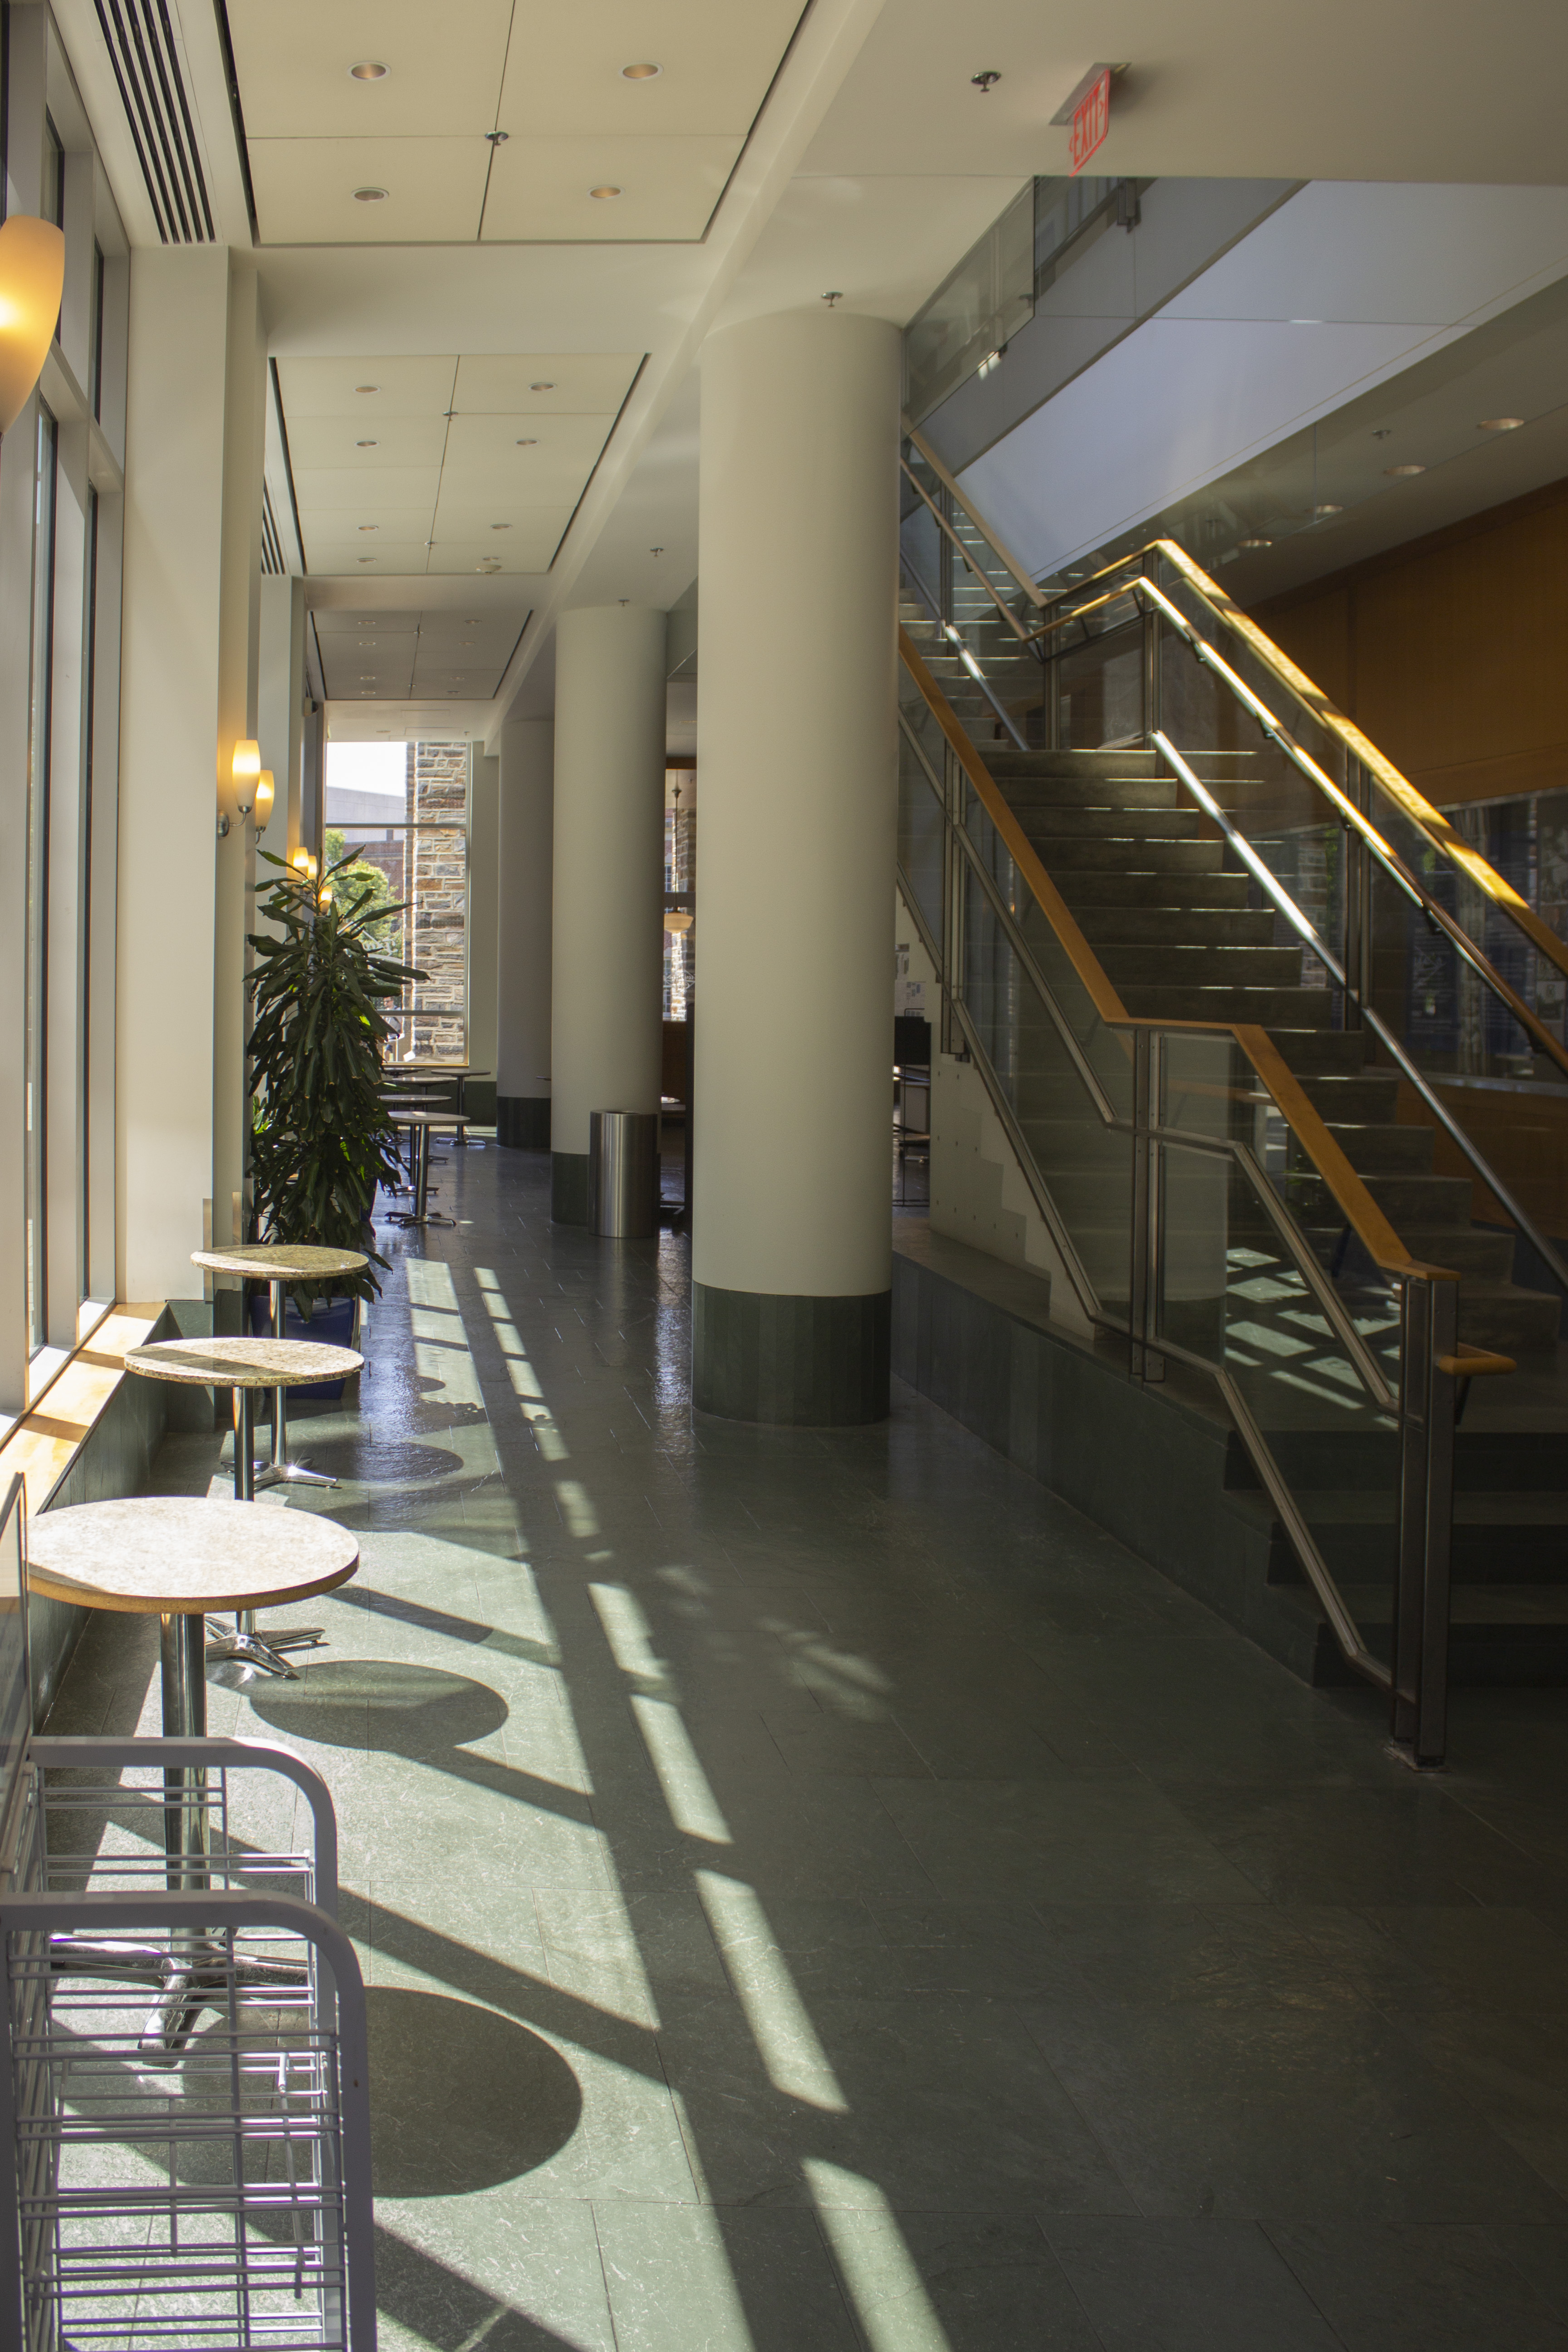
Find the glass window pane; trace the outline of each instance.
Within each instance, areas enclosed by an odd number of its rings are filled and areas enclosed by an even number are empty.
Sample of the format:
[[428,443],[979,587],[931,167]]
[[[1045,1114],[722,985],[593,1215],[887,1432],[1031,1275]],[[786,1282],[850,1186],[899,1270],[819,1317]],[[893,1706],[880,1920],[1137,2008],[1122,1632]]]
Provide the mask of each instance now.
[[468,1054],[468,840],[469,748],[466,740],[328,745],[323,866],[328,871],[349,852],[358,853],[335,878],[334,887],[345,901],[369,890],[366,911],[389,910],[375,925],[376,943],[384,953],[416,966],[426,976],[405,995],[394,1052],[397,1059],[463,1062]]

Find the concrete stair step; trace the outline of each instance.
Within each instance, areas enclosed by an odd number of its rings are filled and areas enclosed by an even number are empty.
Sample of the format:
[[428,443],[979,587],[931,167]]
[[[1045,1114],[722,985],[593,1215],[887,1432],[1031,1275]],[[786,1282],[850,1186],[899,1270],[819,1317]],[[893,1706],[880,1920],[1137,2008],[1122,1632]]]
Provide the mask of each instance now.
[[1244,989],[1232,986],[1211,987],[1163,984],[1131,983],[1119,990],[1130,1015],[1154,1020],[1252,1024],[1272,1031],[1277,1027],[1302,1028],[1313,1025],[1329,1026],[1333,1008],[1328,992],[1280,986]]
[[1074,869],[1097,869],[1125,877],[1129,872],[1151,876],[1163,874],[1204,875],[1219,873],[1223,851],[1221,842],[1175,836],[1155,840],[1085,833],[1077,835],[1030,833],[1030,841],[1053,880],[1058,878],[1070,904],[1071,891],[1066,877]]
[[[1356,1123],[1326,1117],[1325,1123],[1355,1170],[1363,1174],[1430,1173],[1433,1165],[1436,1139],[1434,1130],[1392,1124]],[[1293,1139],[1290,1149],[1292,1169],[1308,1165],[1306,1153]]]
[[[1427,1223],[1414,1219],[1398,1228],[1401,1239],[1415,1256],[1428,1264],[1447,1267],[1458,1275],[1504,1282],[1510,1276],[1514,1249],[1512,1234],[1489,1234],[1481,1228]],[[1323,1264],[1331,1265],[1342,1236],[1342,1219],[1331,1225],[1315,1215],[1303,1220],[1311,1246]]]
[[1176,906],[1089,906],[1074,908],[1083,934],[1097,947],[1163,943],[1179,948],[1190,945],[1261,949],[1272,948],[1274,939],[1273,915],[1241,908]]
[[1458,1317],[1458,1337],[1472,1345],[1511,1355],[1554,1344],[1559,1336],[1563,1303],[1557,1294],[1530,1290],[1507,1280],[1467,1276],[1460,1283]]
[[[1060,892],[1076,914],[1088,908],[1125,911],[1145,908],[1195,917],[1205,912],[1248,912],[1247,877],[1215,870],[1196,874],[1184,868],[1166,871],[1101,870],[1090,867],[1064,866],[1052,875]],[[1263,918],[1272,925],[1272,915]]]
[[1329,1125],[1388,1126],[1394,1124],[1400,1081],[1395,1077],[1350,1072],[1310,1076],[1304,1081],[1304,1091]]
[[1154,778],[1161,774],[1161,756],[1156,752],[1135,748],[1083,751],[1042,749],[1023,751],[1014,747],[1000,754],[992,772],[1008,787],[1016,781],[1029,782],[1056,777],[1066,779],[1116,776]]
[[[1115,775],[1011,778],[1005,780],[1005,797],[1021,817],[1028,818],[1043,810],[1085,806],[1139,811],[1166,809],[1193,805],[1183,798],[1173,779]],[[986,764],[994,776],[1001,759],[988,757]]]
[[1100,961],[1115,984],[1161,984],[1177,991],[1195,987],[1275,992],[1290,989],[1300,979],[1300,957],[1298,949],[1188,940],[1158,944],[1112,940],[1096,945]]
[[[1451,1570],[1455,1583],[1474,1586],[1568,1585],[1568,1494],[1548,1491],[1503,1491],[1456,1495]],[[1303,1498],[1308,1520],[1336,1577],[1360,1582],[1392,1576],[1396,1559],[1397,1505],[1394,1494],[1351,1489],[1339,1493],[1316,1492]],[[1277,1521],[1267,1570],[1269,1583],[1304,1583],[1304,1572]]]
[[1140,808],[1131,814],[1111,804],[1072,806],[1050,803],[1038,807],[1013,804],[1026,835],[1045,856],[1044,843],[1079,838],[1112,838],[1131,845],[1199,839],[1205,820],[1200,812],[1191,808]]
[[[1417,1255],[1414,1235],[1418,1229],[1442,1224],[1457,1228],[1468,1212],[1471,1195],[1470,1179],[1430,1174],[1367,1174],[1363,1180],[1367,1190],[1410,1249]],[[1297,1174],[1291,1177],[1288,1195],[1298,1216],[1308,1225],[1329,1223],[1338,1209],[1321,1179],[1312,1174]]]

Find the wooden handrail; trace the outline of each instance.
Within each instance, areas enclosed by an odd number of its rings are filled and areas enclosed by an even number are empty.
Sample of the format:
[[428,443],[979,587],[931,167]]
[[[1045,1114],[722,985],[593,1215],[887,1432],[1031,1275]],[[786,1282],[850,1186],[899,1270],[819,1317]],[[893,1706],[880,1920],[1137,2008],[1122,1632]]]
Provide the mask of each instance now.
[[1453,1271],[1417,1260],[1405,1247],[1266,1031],[1253,1024],[1172,1020],[1130,1014],[947,698],[901,625],[899,632],[900,656],[936,719],[1025,883],[1047,920],[1101,1020],[1120,1029],[1210,1034],[1231,1038],[1246,1056],[1375,1265],[1404,1278],[1456,1280]]

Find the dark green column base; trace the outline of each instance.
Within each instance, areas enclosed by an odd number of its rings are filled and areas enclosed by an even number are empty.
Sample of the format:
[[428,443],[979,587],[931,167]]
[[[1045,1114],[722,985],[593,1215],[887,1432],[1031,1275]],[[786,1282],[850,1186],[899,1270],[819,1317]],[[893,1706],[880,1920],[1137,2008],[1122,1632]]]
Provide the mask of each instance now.
[[552,1154],[552,1222],[587,1227],[590,1220],[589,1159],[588,1154],[574,1154],[556,1151]]
[[693,1402],[697,1409],[728,1418],[767,1424],[822,1427],[867,1423],[886,1417],[889,1408],[890,1292],[848,1297],[775,1296],[717,1288],[693,1283]]
[[497,1144],[509,1148],[544,1150],[550,1148],[551,1097],[496,1097]]

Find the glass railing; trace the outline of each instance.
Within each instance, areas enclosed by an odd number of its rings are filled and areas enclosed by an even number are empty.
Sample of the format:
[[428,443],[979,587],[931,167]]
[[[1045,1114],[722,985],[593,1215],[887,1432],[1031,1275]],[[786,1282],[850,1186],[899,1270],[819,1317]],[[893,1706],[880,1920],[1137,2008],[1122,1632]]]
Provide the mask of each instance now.
[[[1235,1035],[1175,1030],[1149,1034],[1156,1137],[1156,1234],[1152,1254],[1155,1344],[1219,1372],[1272,1463],[1364,1642],[1386,1661],[1397,1560],[1401,1450],[1397,1423],[1401,1311],[1398,1282],[1350,1241],[1351,1227],[1313,1158],[1313,1146],[1267,1087]],[[1271,1561],[1271,1576],[1290,1575],[1289,1563]]]
[[[1451,1452],[1428,1444],[1435,1412],[1451,1427],[1458,1365],[1507,1370],[1507,1360],[1463,1350],[1454,1333],[1455,1273],[1415,1255],[1329,1133],[1312,1099],[1261,1028],[1132,1021],[1034,850],[975,742],[917,646],[906,638],[901,688],[900,882],[940,972],[944,1034],[977,1065],[1085,1318],[1127,1339],[1132,1370],[1147,1379],[1170,1357],[1215,1377],[1288,1542],[1269,1574],[1307,1579],[1347,1659],[1394,1692],[1395,1731],[1426,1761],[1441,1751],[1447,1589],[1426,1531],[1451,1520]],[[1252,787],[1206,796],[1221,837],[1237,842],[1266,884],[1284,895],[1265,852],[1298,829],[1297,772],[1267,738],[1225,748],[1259,755]],[[1438,1610],[1444,1634],[1403,1677],[1389,1664],[1398,1628]],[[1410,1330],[1426,1332],[1422,1380],[1411,1385]],[[1446,1354],[1434,1354],[1433,1330],[1447,1331]],[[1235,825],[1240,810],[1261,848]]]

